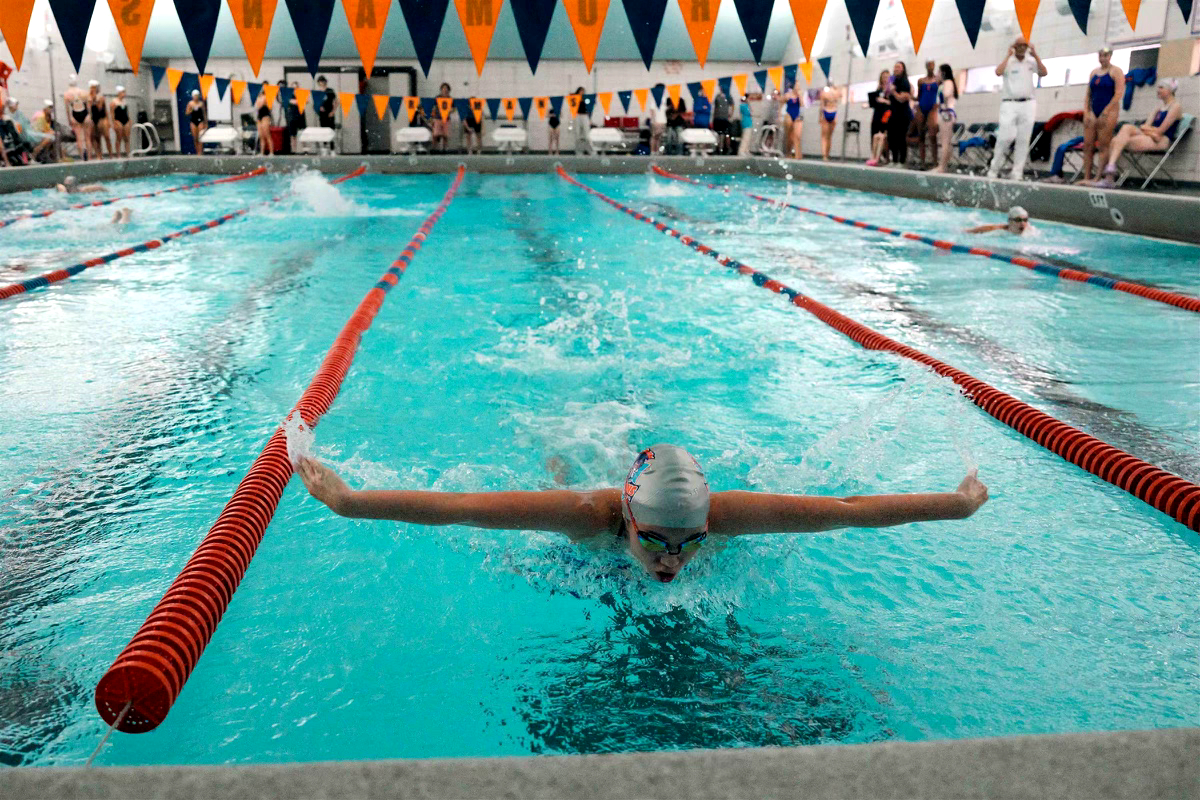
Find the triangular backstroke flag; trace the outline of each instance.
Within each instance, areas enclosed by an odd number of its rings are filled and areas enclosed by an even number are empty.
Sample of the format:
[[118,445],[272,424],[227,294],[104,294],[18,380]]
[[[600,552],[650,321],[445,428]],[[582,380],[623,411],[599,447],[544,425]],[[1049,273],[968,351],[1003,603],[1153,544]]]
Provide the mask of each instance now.
[[[1067,0],[1074,18],[1083,33],[1087,34],[1090,6],[1090,0]],[[1185,1],[1188,5],[1189,16],[1190,16],[1191,0],[1180,0],[1181,9]]]
[[544,119],[546,114],[549,103],[549,97],[536,97],[534,100],[534,108],[538,111],[539,118]]
[[389,100],[389,95],[373,94],[372,98],[377,117],[381,121],[387,122],[387,116]]
[[418,60],[427,78],[430,67],[440,34],[448,6],[450,0],[399,0],[400,7],[416,51]]
[[305,109],[311,93],[310,89],[302,88],[295,88],[294,93],[299,111],[303,113]]
[[[663,104],[663,99],[665,87],[661,84],[657,84],[649,90],[650,91],[654,99],[656,106],[661,107]],[[645,103],[644,94],[638,94],[642,101],[643,108],[646,108]],[[640,92],[644,92],[646,90],[637,90]]]
[[733,84],[738,88],[739,96],[743,97],[746,96],[746,91],[748,76],[744,74],[733,75],[732,78]]
[[[1177,0],[1179,8],[1185,21],[1191,19],[1191,14],[1193,6],[1193,0]],[[1086,17],[1084,23],[1086,26]]]
[[832,56],[825,56],[817,59],[817,63],[820,67],[826,78],[826,79],[830,78],[830,72],[832,64]]
[[452,98],[438,96],[435,100],[437,109],[438,117],[443,120],[449,120],[453,102]]
[[431,120],[434,119],[437,112],[437,104],[434,98],[428,97],[422,97],[421,102],[422,108],[427,118]]
[[768,88],[768,75],[767,70],[756,70],[753,74],[756,81],[759,85],[761,91],[765,92]]
[[702,88],[700,82],[688,82],[686,85],[691,95],[693,103],[696,101]]
[[240,80],[232,80],[229,82],[232,101],[235,106],[240,105],[244,93],[247,87],[247,82]]
[[501,98],[487,98],[487,103],[489,116],[492,121],[495,121],[500,110],[501,104]]
[[633,90],[633,96],[637,99],[639,107],[643,112],[649,110],[648,100],[649,94],[649,90],[644,88]]
[[1031,39],[1033,22],[1036,15],[1040,0],[1015,0],[1015,9],[1018,22],[1020,29],[1027,40]]
[[685,25],[701,68],[705,65],[715,26],[720,0],[679,0],[679,4]]
[[[975,47],[981,26],[985,0],[955,0],[960,16],[972,47]],[[869,39],[870,33],[869,27],[865,37],[860,34],[860,40],[863,44],[864,54],[866,50],[866,43]],[[877,4],[880,0],[847,0],[848,8],[852,2],[864,2]],[[874,13],[872,8],[872,21]]]
[[[123,46],[133,71],[137,73],[154,0],[109,0],[109,6]],[[7,6],[13,2],[19,7],[25,0],[1,0],[0,6]]]
[[482,123],[484,101],[480,98],[471,98],[469,105],[471,113],[477,124]]
[[666,87],[668,95],[674,105],[679,106],[681,86],[678,84],[671,84]]
[[226,0],[253,74],[257,77],[260,70],[277,5],[278,0]]
[[285,0],[297,36],[310,73],[314,78],[319,69],[320,59],[332,18],[333,9],[336,0]]
[[404,98],[405,110],[408,121],[411,123],[416,112],[420,106],[420,99],[416,96],[407,96]]
[[[0,37],[8,46],[17,70],[21,69],[29,25],[35,0],[0,0]],[[125,42],[125,32],[119,20],[118,26],[128,54],[130,50],[129,42]],[[138,43],[137,53],[140,57],[141,42],[144,38],[145,32],[143,27],[141,39]],[[131,54],[130,58],[136,73],[137,63]]]
[[606,116],[610,115],[610,110],[613,93],[611,92],[602,92],[596,94],[596,97],[599,102]]
[[776,67],[772,67],[767,70],[770,80],[779,91],[784,91],[786,87],[784,86],[783,79],[783,69],[781,65]]
[[392,0],[343,0],[342,5],[365,73],[368,77],[372,74],[374,63],[385,27]]
[[503,98],[502,102],[505,114],[508,120],[511,121],[514,119],[516,105],[515,98]]
[[472,113],[470,108],[469,99],[465,98],[455,98],[453,102],[453,107],[458,114],[460,119],[464,121],[473,114]]
[[574,93],[566,96],[569,113],[573,116],[577,114],[580,106],[581,99],[580,95]]
[[249,101],[251,105],[255,105],[260,94],[261,94],[263,83],[247,82],[246,86],[249,96]]
[[596,96],[594,92],[589,94],[585,94],[583,100],[583,112],[586,114],[590,114],[594,111]]
[[365,94],[355,94],[354,97],[357,107],[360,119],[365,119],[370,103],[369,96]]
[[352,107],[354,106],[356,96],[354,93],[346,92],[342,92],[338,94],[343,116],[344,117],[349,115]]
[[564,0],[565,7],[585,64],[586,70],[590,73],[594,62],[599,40],[604,24],[609,6],[609,0]]
[[518,103],[522,113],[523,118],[529,119],[532,105],[532,97],[523,97],[518,99]]
[[[934,0],[901,0],[908,23],[913,43],[913,53],[919,53],[920,49],[930,16]],[[1024,0],[1017,0],[1017,12],[1019,17],[1021,4]],[[1036,10],[1036,0],[1034,0]]]
[[[215,77],[215,84],[217,89],[218,97],[223,99],[225,97],[231,83],[231,79],[227,78]],[[238,104],[235,100],[234,105]]]
[[810,60],[799,64],[799,68],[802,74],[804,75],[807,85],[812,85],[813,65],[812,61]]
[[558,0],[510,0],[510,5],[526,57],[532,73],[536,71]]
[[486,61],[501,8],[504,0],[454,0],[455,4],[478,74],[482,74],[483,67]]
[[207,99],[214,81],[214,76],[210,74],[202,74],[198,76],[198,82],[202,98]]
[[175,68],[167,68],[166,73],[168,87],[171,92],[175,92],[180,84],[183,76],[183,71]]
[[714,100],[716,96],[717,83],[716,79],[711,79],[702,81],[700,81],[706,95],[710,100]]
[[782,67],[784,84],[794,86],[796,85],[797,65],[786,65]]
[[403,108],[404,102],[404,98],[400,96],[389,96],[389,110],[393,118],[398,119]]
[[1122,7],[1131,30],[1136,30],[1137,22],[1141,0],[1121,0]]
[[756,63],[761,63],[767,30],[769,25],[774,0],[734,0],[734,4],[745,35]]
[[[563,96],[552,96],[549,100],[551,111],[556,115],[561,116],[562,112]],[[491,100],[489,100],[489,105],[491,104]],[[493,113],[493,120],[495,116]]]
[[274,106],[279,90],[280,86],[265,81],[262,85],[262,91],[265,101],[266,107],[271,108]]
[[806,57],[811,61],[814,55],[812,51],[817,33],[826,5],[826,0],[789,0],[796,31],[802,49]]
[[717,79],[717,82],[720,87],[721,91],[727,95],[732,97],[732,78],[728,76]]
[[627,115],[630,109],[630,104],[632,97],[632,92],[628,90],[622,90],[617,92],[618,98],[622,105],[624,111]]
[[[845,0],[848,13],[858,42],[864,54],[868,51],[870,38],[880,0]],[[981,10],[984,0],[967,0],[967,2],[978,2]],[[972,46],[975,41],[972,37]]]
[[[49,0],[49,4],[65,48],[77,72],[80,70],[86,37],[94,9],[95,0]],[[11,0],[0,0],[6,6]]]
[[622,0],[626,16],[645,67],[649,69],[653,60],[655,46],[659,36],[667,5],[667,0]]
[[201,73],[205,70],[216,28],[221,4],[220,0],[174,0],[176,11],[191,53],[198,69]]
[[167,68],[158,66],[151,66],[151,72],[154,88],[158,89],[164,76]]

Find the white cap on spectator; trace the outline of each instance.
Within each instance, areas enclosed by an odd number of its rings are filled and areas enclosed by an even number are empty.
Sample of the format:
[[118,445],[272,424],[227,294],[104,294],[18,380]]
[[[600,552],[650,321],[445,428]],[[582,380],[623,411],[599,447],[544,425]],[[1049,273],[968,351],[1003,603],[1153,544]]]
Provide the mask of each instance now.
[[100,86],[100,82],[98,80],[92,79],[93,80],[89,80],[88,85],[90,87],[96,87]]
[[51,107],[51,109],[54,105],[53,101],[49,99],[45,99],[44,102],[44,106],[47,107]]
[[119,94],[120,93],[125,91],[125,87],[122,85],[117,85],[115,88],[115,93]]

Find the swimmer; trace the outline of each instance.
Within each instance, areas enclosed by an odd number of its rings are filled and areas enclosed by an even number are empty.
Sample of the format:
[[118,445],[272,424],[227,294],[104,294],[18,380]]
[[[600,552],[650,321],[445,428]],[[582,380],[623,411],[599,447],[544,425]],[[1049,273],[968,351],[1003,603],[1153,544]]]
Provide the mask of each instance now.
[[62,183],[56,185],[57,191],[69,194],[106,192],[109,190],[105,186],[98,184],[79,185],[75,176],[66,176]]
[[973,468],[954,491],[938,493],[837,497],[786,495],[736,491],[710,493],[704,473],[694,458],[682,448],[661,443],[639,453],[622,487],[589,491],[552,490],[470,493],[394,490],[352,490],[329,468],[310,458],[301,458],[297,470],[311,494],[343,517],[392,520],[427,525],[466,525],[479,528],[546,531],[564,534],[574,542],[608,537],[628,547],[632,556],[660,582],[671,582],[701,548],[709,534],[724,536],[773,533],[810,533],[850,527],[878,528],[910,522],[969,518],[989,497]]
[[133,212],[132,209],[125,207],[116,210],[112,218],[112,224],[125,226],[131,222]]
[[1023,235],[1031,229],[1029,214],[1023,207],[1014,206],[1009,209],[1007,222],[1002,224],[987,224],[967,229],[965,233],[978,234],[1003,230],[1016,235]]

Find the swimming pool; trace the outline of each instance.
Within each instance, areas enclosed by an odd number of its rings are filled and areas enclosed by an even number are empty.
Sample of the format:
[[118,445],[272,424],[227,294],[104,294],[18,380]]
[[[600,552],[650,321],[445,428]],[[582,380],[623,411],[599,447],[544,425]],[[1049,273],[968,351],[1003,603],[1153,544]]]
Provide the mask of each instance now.
[[[339,397],[317,430],[317,450],[357,485],[459,490],[616,485],[637,449],[660,440],[688,446],[706,468],[712,487],[832,494],[950,488],[976,463],[994,498],[971,520],[806,536],[754,536],[709,549],[672,585],[649,583],[620,551],[583,552],[552,536],[345,520],[331,515],[294,481],[219,629],[165,723],[147,736],[118,735],[100,764],[204,763],[591,752],[826,743],[1178,726],[1200,724],[1199,539],[1181,525],[1000,425],[918,364],[859,347],[818,321],[553,176],[470,176],[366,335]],[[0,429],[0,564],[0,764],[82,764],[105,729],[92,706],[92,689],[194,549],[279,420],[291,408],[349,314],[442,196],[448,176],[366,176],[338,187],[312,174],[263,178],[132,202],[134,223],[116,231],[109,207],[61,213],[3,230],[2,283],[183,228],[291,189],[294,193],[239,220],[0,304],[0,394],[10,417]],[[587,184],[696,236],[883,333],[934,355],[1114,445],[1194,481],[1198,479],[1200,324],[1193,313],[975,257],[941,251],[654,177],[586,177]],[[1020,245],[993,236],[988,245],[1069,261],[1195,295],[1198,248],[1043,223]],[[839,214],[949,238],[995,214],[741,176],[715,179]],[[0,197],[0,217],[65,201],[36,193]],[[122,194],[188,183],[178,175],[120,182]]]

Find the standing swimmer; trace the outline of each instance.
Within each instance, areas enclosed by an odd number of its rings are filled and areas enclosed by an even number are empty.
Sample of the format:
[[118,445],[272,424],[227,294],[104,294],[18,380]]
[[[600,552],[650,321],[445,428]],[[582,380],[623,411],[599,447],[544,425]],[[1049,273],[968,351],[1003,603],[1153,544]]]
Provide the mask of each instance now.
[[185,111],[188,117],[196,155],[203,155],[203,145],[201,140],[204,133],[207,129],[207,118],[204,104],[199,90],[192,90],[191,99],[186,106]]
[[704,473],[694,458],[682,448],[661,443],[639,453],[622,487],[589,491],[554,490],[471,493],[395,490],[352,490],[329,468],[310,458],[302,458],[297,469],[309,492],[341,517],[397,520],[424,525],[465,525],[481,528],[513,530],[539,530],[561,533],[576,542],[599,537],[613,537],[627,546],[636,560],[662,584],[672,581],[699,550],[709,534],[730,536],[770,533],[809,533],[849,527],[884,527],[914,522],[968,518],[988,499],[987,490],[972,469],[954,492],[843,497],[839,498],[732,491],[710,493]]

